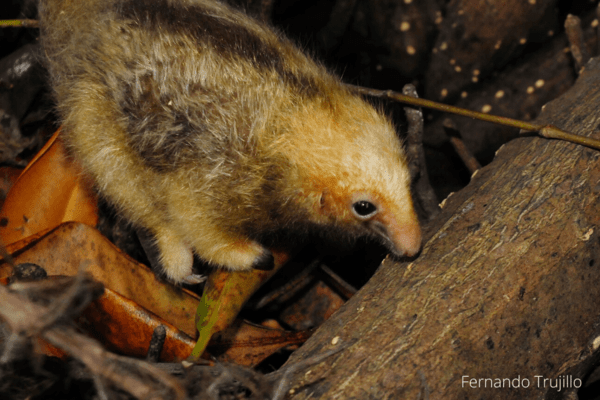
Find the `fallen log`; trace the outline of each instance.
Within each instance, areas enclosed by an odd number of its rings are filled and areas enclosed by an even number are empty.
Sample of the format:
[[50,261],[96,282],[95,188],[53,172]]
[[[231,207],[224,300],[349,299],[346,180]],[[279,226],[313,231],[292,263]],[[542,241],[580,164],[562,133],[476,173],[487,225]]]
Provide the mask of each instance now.
[[[467,187],[447,199],[443,211],[428,229],[426,245],[418,259],[407,265],[386,259],[372,279],[313,335],[304,346],[293,354],[289,362],[296,362],[328,349],[332,340],[351,343],[348,348],[292,380],[290,399],[367,399],[491,399],[551,399],[573,394],[599,359],[600,335],[600,224],[600,152],[569,143],[526,136],[503,146],[493,162],[476,173]],[[538,120],[578,134],[600,137],[600,59],[591,59],[571,90],[545,106]]]

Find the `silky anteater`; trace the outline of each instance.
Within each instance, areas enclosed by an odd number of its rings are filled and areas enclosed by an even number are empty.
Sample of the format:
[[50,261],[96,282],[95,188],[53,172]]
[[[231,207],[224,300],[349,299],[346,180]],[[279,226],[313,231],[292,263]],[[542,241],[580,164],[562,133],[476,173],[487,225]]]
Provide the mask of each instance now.
[[303,237],[314,232],[345,239],[367,235],[378,237],[397,255],[415,255],[420,249],[421,233],[411,200],[407,162],[397,135],[387,118],[361,98],[351,93],[340,81],[275,30],[230,7],[212,0],[42,0],[40,6],[41,38],[68,150],[92,178],[99,192],[134,224],[154,236],[161,266],[168,277],[177,283],[192,275],[193,253],[210,264],[236,270],[270,267],[274,257],[264,245],[280,235]]

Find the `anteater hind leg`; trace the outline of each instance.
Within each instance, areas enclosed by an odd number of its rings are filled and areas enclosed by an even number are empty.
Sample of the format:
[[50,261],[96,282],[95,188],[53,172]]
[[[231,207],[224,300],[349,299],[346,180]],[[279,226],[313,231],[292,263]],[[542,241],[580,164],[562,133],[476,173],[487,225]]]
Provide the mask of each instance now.
[[[178,280],[172,275],[167,272],[169,271],[178,270],[178,268],[166,268],[161,261],[161,252],[158,246],[156,236],[149,231],[143,228],[136,228],[136,232],[139,240],[143,248],[147,258],[154,273],[158,275],[166,273],[169,278],[177,283],[198,284],[206,280],[206,275],[192,274],[186,276],[182,279]],[[183,269],[185,271],[185,265]]]
[[[197,237],[194,244],[196,252],[201,259],[213,265],[233,270],[271,270],[274,266],[274,258],[271,251],[254,241],[241,237],[233,237],[215,229],[212,234],[205,232]],[[137,229],[138,236],[154,271],[159,273],[164,272],[169,279],[178,283],[188,283],[193,284],[202,282],[205,277],[192,274],[193,258],[192,247],[172,231],[166,228],[161,228],[155,236],[145,229]]]
[[192,274],[193,260],[193,255],[191,247],[170,230],[162,228],[155,234],[143,228],[137,228],[138,238],[155,273],[164,273],[171,280],[177,283],[198,283],[202,281],[199,276]]
[[233,270],[249,270],[253,269],[264,270],[271,270],[274,266],[274,258],[270,250],[269,250],[257,242],[241,235],[230,234],[217,227],[212,227],[208,224],[203,224],[202,231],[194,235],[193,247],[199,257],[213,265],[221,266]]

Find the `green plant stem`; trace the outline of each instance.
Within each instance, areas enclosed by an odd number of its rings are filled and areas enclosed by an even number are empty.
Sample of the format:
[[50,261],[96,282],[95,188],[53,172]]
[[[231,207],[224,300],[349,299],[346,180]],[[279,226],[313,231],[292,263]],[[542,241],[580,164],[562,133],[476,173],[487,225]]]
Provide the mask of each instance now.
[[38,22],[37,20],[27,19],[16,19],[12,20],[0,20],[0,28],[18,27],[27,28],[37,28],[38,26]]

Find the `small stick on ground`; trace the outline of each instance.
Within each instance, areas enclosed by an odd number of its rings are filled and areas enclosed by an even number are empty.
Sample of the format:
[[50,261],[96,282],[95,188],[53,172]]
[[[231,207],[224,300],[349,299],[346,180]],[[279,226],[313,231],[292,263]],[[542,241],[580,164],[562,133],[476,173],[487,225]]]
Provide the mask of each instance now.
[[160,325],[154,329],[149,346],[148,352],[146,357],[146,361],[153,363],[158,362],[163,348],[166,337],[166,329],[164,325]]
[[[115,355],[104,350],[98,342],[79,333],[72,328],[60,324],[61,319],[54,308],[70,313],[64,309],[67,304],[73,304],[71,300],[82,297],[69,289],[61,296],[48,306],[32,302],[24,296],[11,290],[5,286],[0,286],[0,316],[10,328],[12,332],[10,338],[22,340],[11,341],[17,346],[36,337],[42,338],[84,364],[94,376],[107,381],[138,398],[151,399],[185,399],[185,392],[176,378],[172,377],[148,363]],[[79,287],[79,291],[88,291],[87,287],[81,284],[82,278],[74,278],[71,287]],[[5,345],[4,361],[9,361],[10,357]]]
[[322,273],[322,279],[328,286],[332,288],[343,296],[345,301],[351,298],[356,292],[358,290],[348,283],[338,275],[332,270],[324,264],[320,264],[320,270]]
[[471,175],[476,171],[481,168],[480,164],[465,144],[454,122],[450,119],[445,119],[443,123],[444,129],[446,133],[449,137],[450,142],[458,155],[461,159],[466,167],[469,171]]
[[[409,161],[409,169],[413,183],[413,186],[418,202],[429,220],[435,217],[440,211],[438,200],[429,181],[426,165],[424,149],[423,148],[423,115],[421,110],[413,107],[404,107],[408,123],[407,142],[407,153]],[[413,85],[409,84],[404,86],[403,90],[403,94],[414,98],[418,98],[417,91]]]
[[570,46],[571,53],[575,61],[576,67],[576,71],[578,74],[582,67],[589,61],[590,57],[585,44],[583,31],[581,25],[581,20],[576,16],[569,14],[564,22],[565,30]]

